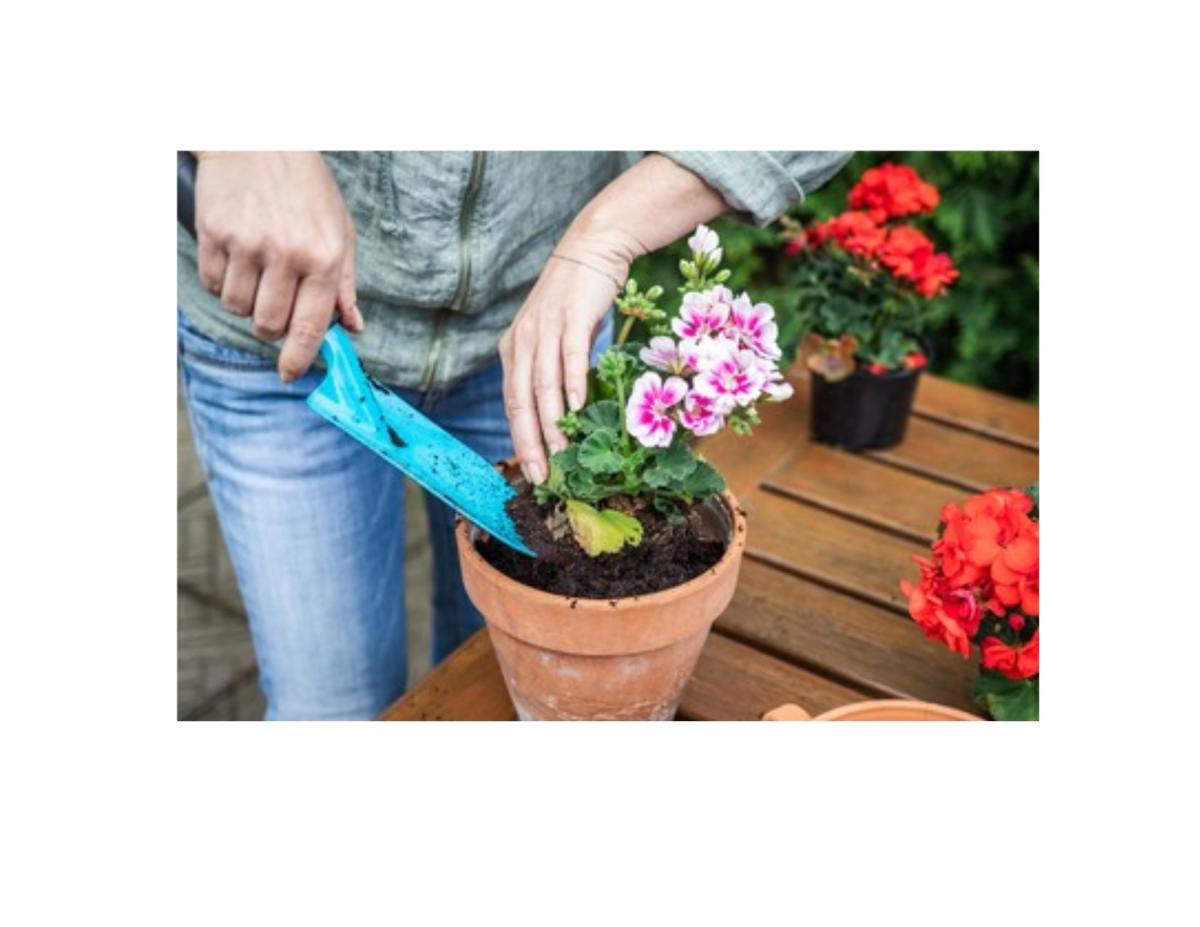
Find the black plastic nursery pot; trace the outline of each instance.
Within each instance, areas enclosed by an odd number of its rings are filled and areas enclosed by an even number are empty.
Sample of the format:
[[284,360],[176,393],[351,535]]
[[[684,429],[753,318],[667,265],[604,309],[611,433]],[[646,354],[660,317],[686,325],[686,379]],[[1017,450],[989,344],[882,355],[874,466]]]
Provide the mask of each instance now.
[[895,371],[878,375],[859,369],[843,380],[830,382],[816,372],[811,375],[810,433],[814,441],[850,450],[882,449],[899,444],[904,437],[922,367]]

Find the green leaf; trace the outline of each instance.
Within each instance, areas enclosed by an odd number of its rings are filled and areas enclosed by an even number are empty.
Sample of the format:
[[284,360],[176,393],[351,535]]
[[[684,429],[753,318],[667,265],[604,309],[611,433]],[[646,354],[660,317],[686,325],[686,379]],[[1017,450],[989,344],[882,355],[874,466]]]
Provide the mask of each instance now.
[[623,467],[623,458],[618,448],[618,435],[613,429],[605,427],[594,431],[579,445],[578,461],[581,466],[597,474],[606,474],[622,472]]
[[677,443],[657,452],[653,456],[653,469],[661,473],[663,478],[669,482],[681,480],[694,470],[698,462],[697,458],[687,446],[681,443]]
[[636,518],[611,509],[599,510],[583,502],[574,499],[566,501],[566,512],[575,538],[589,555],[594,557],[604,553],[615,553],[626,545],[636,546],[641,543],[643,532],[642,526]]
[[566,490],[562,497],[595,501],[602,496],[603,492],[597,484],[591,472],[580,465],[565,473]]
[[697,466],[685,479],[683,483],[683,491],[694,498],[701,499],[723,491],[725,487],[725,481],[719,472],[706,462],[697,460]]
[[697,461],[693,454],[684,446],[678,445],[654,454],[650,463],[642,473],[641,479],[647,487],[679,493],[684,479],[695,469]]
[[1030,513],[1030,517],[1036,521],[1039,517],[1040,500],[1039,495],[1039,483],[1035,482],[1025,489],[1025,494],[1031,498],[1033,502],[1033,508]]
[[550,466],[547,480],[533,488],[536,501],[543,503],[552,497],[563,497],[566,486],[566,473],[576,466],[575,456],[578,450],[574,445],[552,455],[549,462]]
[[680,524],[685,520],[679,508],[678,502],[674,499],[668,496],[656,495],[653,499],[654,508],[661,514],[665,516],[671,524]]
[[1012,681],[998,672],[981,668],[974,685],[974,698],[996,721],[1037,721],[1039,716],[1039,677]]
[[600,428],[608,428],[619,433],[621,426],[621,413],[615,400],[608,399],[594,402],[589,405],[579,413],[579,424],[581,433],[589,434]]

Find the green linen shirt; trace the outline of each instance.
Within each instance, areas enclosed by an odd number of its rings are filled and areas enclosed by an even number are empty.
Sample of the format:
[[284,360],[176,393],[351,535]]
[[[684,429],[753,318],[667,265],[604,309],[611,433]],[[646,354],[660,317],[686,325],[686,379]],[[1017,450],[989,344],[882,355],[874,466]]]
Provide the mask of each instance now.
[[[353,338],[366,370],[381,381],[405,388],[442,389],[495,360],[498,344],[568,224],[598,191],[643,155],[636,152],[327,152],[324,156],[342,192],[358,233],[356,284],[366,332]],[[661,152],[697,174],[722,195],[732,209],[759,224],[770,222],[834,174],[848,159],[848,152]],[[218,342],[273,358],[278,348],[254,338],[250,321],[228,313],[198,279],[196,242],[178,227],[178,302],[191,324]]]

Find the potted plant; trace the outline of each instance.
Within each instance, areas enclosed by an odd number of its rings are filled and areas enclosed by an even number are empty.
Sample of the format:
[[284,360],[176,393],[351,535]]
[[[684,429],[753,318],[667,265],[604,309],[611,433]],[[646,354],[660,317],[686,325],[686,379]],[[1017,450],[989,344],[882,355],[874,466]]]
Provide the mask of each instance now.
[[979,648],[980,670],[973,688],[976,701],[996,720],[1038,720],[1039,706],[1039,542],[1038,489],[1036,483],[1027,490],[993,488],[958,505],[948,504],[942,508],[938,539],[932,544],[931,559],[914,557],[921,570],[918,584],[901,581],[901,589],[908,599],[909,614],[927,636],[942,642],[951,650],[969,659],[973,644]]
[[[521,719],[671,719],[711,626],[732,598],[745,543],[745,518],[719,473],[695,451],[694,440],[728,427],[747,434],[757,421],[757,403],[788,398],[792,391],[778,367],[779,350],[773,308],[728,291],[718,236],[702,225],[689,240],[691,260],[682,261],[681,304],[671,318],[659,305],[661,286],[643,291],[630,279],[616,303],[624,321],[614,342],[590,372],[586,404],[558,422],[570,445],[552,456],[547,480],[535,488],[522,483],[511,466],[507,472],[518,492],[507,508],[536,558],[514,552],[461,521],[456,534],[466,590],[484,616],[512,700]],[[629,340],[639,320],[649,337],[645,344]]]
[[855,450],[890,447],[903,440],[919,375],[930,359],[929,345],[921,336],[937,310],[937,299],[958,276],[951,258],[904,218],[933,212],[939,201],[938,189],[922,180],[911,167],[884,164],[866,171],[848,194],[848,211],[805,228],[786,220],[787,253],[799,258],[793,283],[798,289],[801,330],[800,356],[811,373],[811,434],[816,441]]

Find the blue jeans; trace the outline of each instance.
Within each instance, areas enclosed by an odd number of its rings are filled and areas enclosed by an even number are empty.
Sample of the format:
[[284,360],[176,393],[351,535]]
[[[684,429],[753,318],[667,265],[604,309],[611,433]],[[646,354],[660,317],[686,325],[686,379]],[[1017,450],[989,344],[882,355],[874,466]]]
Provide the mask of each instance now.
[[[287,386],[281,382],[271,361],[216,343],[192,328],[180,313],[178,337],[182,381],[195,440],[248,615],[269,719],[371,719],[406,690],[406,669],[404,476],[396,469],[312,412],[304,402],[323,374],[315,371]],[[498,362],[443,391],[398,391],[403,398],[489,460],[498,461],[513,455],[503,404],[501,367]],[[433,660],[440,661],[483,624],[462,585],[454,539],[453,511],[427,493],[425,499],[434,564],[433,605]]]

